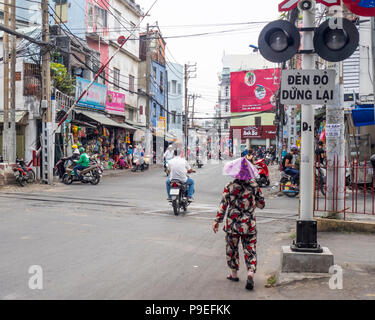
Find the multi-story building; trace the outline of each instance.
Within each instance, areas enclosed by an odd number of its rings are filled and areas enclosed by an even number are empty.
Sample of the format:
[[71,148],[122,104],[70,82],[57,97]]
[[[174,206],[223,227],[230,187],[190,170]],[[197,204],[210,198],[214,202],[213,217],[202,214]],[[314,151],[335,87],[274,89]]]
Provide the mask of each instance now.
[[146,33],[140,34],[140,55],[139,72],[140,76],[139,83],[139,91],[144,95],[140,102],[145,105],[146,120],[146,125],[149,129],[151,137],[147,136],[146,149],[146,153],[156,152],[157,156],[156,160],[160,162],[162,158],[161,156],[164,152],[165,145],[167,108],[166,104],[167,88],[167,81],[165,53],[165,42],[157,25],[156,26]]
[[183,83],[183,67],[182,65],[170,62],[167,62],[168,91],[168,96],[167,100],[168,110],[169,114],[167,118],[167,127],[168,131],[177,137],[181,142],[183,139],[183,130],[182,126],[183,108],[183,95],[182,91]]

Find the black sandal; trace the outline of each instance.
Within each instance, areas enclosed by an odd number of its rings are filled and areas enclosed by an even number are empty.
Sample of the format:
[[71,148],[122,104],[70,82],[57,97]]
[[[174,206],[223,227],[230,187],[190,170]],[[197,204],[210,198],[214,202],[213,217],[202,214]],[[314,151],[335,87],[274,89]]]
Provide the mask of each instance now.
[[253,291],[254,286],[254,282],[252,277],[248,277],[246,287],[246,289],[251,291],[252,289]]
[[239,280],[239,278],[237,277],[235,278],[231,276],[233,275],[229,275],[228,274],[227,279],[231,281],[238,282]]

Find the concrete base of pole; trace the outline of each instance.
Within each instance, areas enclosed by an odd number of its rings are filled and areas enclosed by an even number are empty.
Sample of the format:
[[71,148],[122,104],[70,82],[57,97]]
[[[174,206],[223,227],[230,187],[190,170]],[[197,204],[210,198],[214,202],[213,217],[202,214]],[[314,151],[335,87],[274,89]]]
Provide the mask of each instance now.
[[290,246],[283,246],[281,252],[281,273],[329,273],[330,267],[334,265],[334,257],[330,250],[326,247],[323,247],[323,253],[296,252],[292,251]]

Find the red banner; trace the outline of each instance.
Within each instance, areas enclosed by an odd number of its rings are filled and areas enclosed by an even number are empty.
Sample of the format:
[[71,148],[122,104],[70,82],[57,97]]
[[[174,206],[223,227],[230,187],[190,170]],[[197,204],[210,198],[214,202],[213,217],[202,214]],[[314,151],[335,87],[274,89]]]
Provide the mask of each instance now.
[[279,67],[272,69],[263,69],[250,71],[232,72],[231,75],[231,113],[244,112],[255,112],[272,110],[276,105],[276,95],[280,82],[281,71]]

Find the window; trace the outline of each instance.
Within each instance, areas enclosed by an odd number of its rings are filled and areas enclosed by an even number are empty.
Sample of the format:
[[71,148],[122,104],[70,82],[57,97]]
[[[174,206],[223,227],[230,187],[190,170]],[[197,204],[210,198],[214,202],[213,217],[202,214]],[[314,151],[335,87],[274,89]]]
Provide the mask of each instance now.
[[91,30],[93,29],[94,24],[94,20],[93,5],[90,3],[88,3],[88,9],[87,13],[88,19],[87,18],[88,24],[88,29]]
[[227,101],[225,104],[225,112],[229,112],[229,104]]
[[139,108],[139,115],[143,115],[143,107],[142,104]]
[[95,6],[95,20],[97,29],[101,30],[102,28],[106,28],[107,26],[107,11],[97,6]]
[[120,22],[122,18],[120,12],[114,9],[114,25],[115,31],[116,33],[120,33],[121,31],[121,27],[122,27]]
[[178,94],[181,95],[182,93],[182,88],[180,83],[178,83]]
[[226,86],[225,91],[225,96],[228,97],[229,95],[229,86]]
[[131,109],[128,110],[129,114],[129,120],[132,121],[134,120],[134,111]]
[[115,90],[119,90],[120,78],[120,70],[116,68],[113,69],[114,75],[114,88]]
[[160,72],[160,92],[163,92],[164,84],[164,76],[163,72]]
[[156,103],[153,103],[153,117],[156,117]]
[[134,77],[133,75],[129,75],[129,91],[130,89],[131,93],[134,93],[134,88],[135,90],[134,85]]
[[177,123],[180,124],[181,124],[181,120],[182,116],[181,115],[183,114],[178,113],[177,116]]
[[255,125],[257,126],[261,126],[261,117],[255,117]]
[[156,67],[153,67],[153,77],[156,83],[157,75],[157,71]]
[[172,80],[172,87],[171,91],[172,89],[172,94],[176,94],[177,92],[177,81],[176,80]]
[[172,124],[176,124],[176,111],[172,111]]
[[160,107],[160,117],[164,116],[163,115],[163,110],[161,105]]
[[224,124],[224,129],[228,129],[229,127],[229,122],[227,119]]

